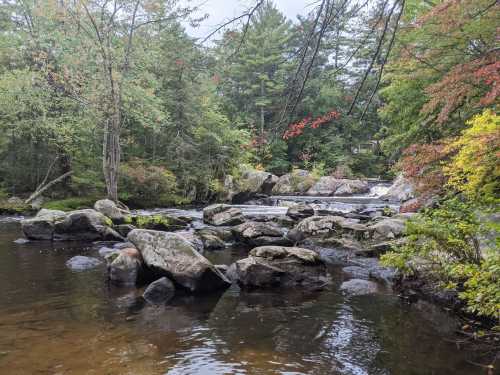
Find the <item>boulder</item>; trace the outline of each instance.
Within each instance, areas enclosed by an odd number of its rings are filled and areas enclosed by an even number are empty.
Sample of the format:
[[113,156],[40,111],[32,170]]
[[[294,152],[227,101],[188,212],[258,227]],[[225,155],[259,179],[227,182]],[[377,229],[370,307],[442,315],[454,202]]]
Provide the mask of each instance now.
[[193,232],[187,231],[181,231],[175,233],[181,236],[191,244],[195,249],[197,251],[202,254],[204,250],[204,244],[200,237]]
[[359,279],[352,279],[341,283],[340,290],[349,295],[354,296],[364,295],[369,294],[373,294],[378,292],[378,284],[372,281]]
[[381,196],[380,199],[388,201],[406,201],[411,199],[415,197],[415,188],[413,184],[401,174],[398,175],[393,184],[384,195]]
[[105,240],[106,241],[120,241],[124,238],[110,227],[111,221],[102,214],[92,209],[85,209],[83,210],[71,211],[61,220],[57,220],[54,224],[53,240],[70,241],[78,240],[85,241]]
[[41,240],[53,240],[54,228],[56,222],[62,220],[66,217],[66,213],[63,211],[55,210],[41,209],[34,218],[26,219],[21,221],[22,229],[25,235],[28,239]]
[[94,205],[94,209],[109,218],[116,223],[123,223],[125,219],[126,215],[126,211],[119,208],[116,203],[109,199],[97,200]]
[[150,303],[155,304],[160,304],[165,303],[172,299],[175,293],[175,287],[173,283],[167,277],[163,277],[153,282],[148,286],[143,294],[143,298]]
[[268,172],[253,170],[247,170],[242,173],[241,177],[236,184],[236,194],[233,195],[232,202],[237,203],[242,203],[262,194],[267,195],[271,194],[273,187],[278,182],[278,177]]
[[141,272],[143,265],[142,257],[138,250],[134,248],[125,248],[111,253],[106,256],[108,275],[109,280],[114,283],[124,285],[135,285],[137,282]]
[[136,229],[136,227],[130,224],[120,224],[114,226],[113,229],[117,231],[121,236],[126,237],[131,230]]
[[7,203],[14,205],[24,205],[24,201],[21,198],[14,196],[7,199]]
[[146,265],[156,271],[166,276],[180,286],[194,293],[210,291],[227,288],[230,284],[226,277],[209,261],[199,253],[195,249],[186,239],[175,233],[136,229],[129,233],[128,238],[137,248],[140,252]]
[[205,233],[203,233],[199,235],[203,244],[205,250],[218,250],[223,249],[225,248],[225,244],[223,240],[221,240],[218,236],[211,234]]
[[254,248],[250,253],[248,258],[242,259],[234,263],[227,272],[227,275],[237,282],[241,287],[248,288],[262,288],[278,286],[284,287],[299,286],[318,286],[326,284],[330,281],[326,266],[317,253],[311,250],[294,247],[268,246]]
[[404,234],[405,226],[405,220],[402,218],[395,217],[391,218],[386,218],[379,221],[371,225],[367,228],[370,230],[372,238],[375,240],[383,240],[381,241],[391,240],[401,236]]
[[297,169],[290,173],[284,175],[279,178],[276,183],[271,192],[276,195],[299,194],[303,194],[313,186],[317,179],[309,171]]
[[360,224],[358,219],[351,219],[338,216],[313,216],[300,221],[294,229],[294,235],[298,238],[319,237],[323,238],[332,237],[338,237],[347,236],[358,240],[366,238],[369,232],[369,228],[362,224]]
[[286,231],[282,228],[271,222],[259,222],[249,221],[232,228],[233,233],[236,239],[253,246],[260,246],[268,244],[285,245],[291,243],[286,237]]
[[224,204],[215,204],[204,208],[203,213],[203,219],[205,223],[217,226],[225,226],[236,225],[240,224],[244,222],[244,218],[241,210]]
[[315,212],[313,207],[307,204],[303,203],[300,203],[295,205],[288,208],[287,212],[287,216],[295,220],[299,220],[312,216],[314,216]]
[[146,229],[162,231],[176,231],[186,229],[192,221],[192,219],[187,217],[177,216],[165,214],[156,214],[154,215],[135,215],[129,217],[130,224],[137,228],[142,229]]
[[324,196],[341,195],[358,194],[365,193],[369,191],[369,186],[367,182],[359,180],[341,179],[330,176],[323,176],[307,191],[307,195],[314,196]]
[[66,262],[66,266],[71,269],[75,271],[81,271],[94,268],[98,266],[102,263],[99,259],[85,256],[74,256]]

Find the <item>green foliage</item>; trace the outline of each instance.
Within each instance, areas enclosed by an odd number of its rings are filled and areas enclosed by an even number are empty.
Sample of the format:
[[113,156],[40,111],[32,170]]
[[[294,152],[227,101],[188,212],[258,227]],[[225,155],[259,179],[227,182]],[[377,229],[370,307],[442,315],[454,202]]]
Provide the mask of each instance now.
[[120,181],[122,188],[120,195],[120,199],[127,204],[136,207],[141,208],[174,204],[176,200],[177,186],[176,176],[170,171],[163,167],[150,165],[144,161],[139,159],[135,159],[121,165]]
[[494,313],[494,306],[498,306],[498,296],[500,292],[500,285],[498,281],[498,272],[494,272],[499,266],[498,248],[495,244],[488,250],[484,250],[484,245],[491,245],[484,240],[488,229],[483,220],[479,220],[477,213],[478,207],[469,201],[455,197],[443,201],[438,208],[428,210],[418,215],[407,223],[406,233],[407,237],[405,244],[401,245],[382,256],[383,263],[397,268],[405,275],[417,275],[430,278],[450,287],[456,287],[460,292],[460,296],[467,304],[469,309],[478,314],[498,318]]

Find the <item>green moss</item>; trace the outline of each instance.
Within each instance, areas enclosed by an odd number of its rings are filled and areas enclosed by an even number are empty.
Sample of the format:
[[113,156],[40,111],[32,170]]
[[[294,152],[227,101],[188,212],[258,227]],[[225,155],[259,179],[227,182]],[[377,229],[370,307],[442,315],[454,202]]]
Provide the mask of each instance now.
[[169,216],[161,215],[152,215],[150,216],[135,216],[131,217],[131,224],[139,228],[144,229],[148,229],[164,231],[170,231],[182,229],[187,225],[187,222],[179,218]]
[[92,208],[96,200],[101,199],[94,196],[88,196],[86,197],[75,197],[59,200],[55,200],[47,202],[43,204],[43,208],[57,210],[68,211],[88,208]]
[[30,213],[34,211],[30,205],[22,203],[23,204],[17,203],[10,203],[6,201],[8,200],[0,200],[0,214],[17,215],[23,214]]

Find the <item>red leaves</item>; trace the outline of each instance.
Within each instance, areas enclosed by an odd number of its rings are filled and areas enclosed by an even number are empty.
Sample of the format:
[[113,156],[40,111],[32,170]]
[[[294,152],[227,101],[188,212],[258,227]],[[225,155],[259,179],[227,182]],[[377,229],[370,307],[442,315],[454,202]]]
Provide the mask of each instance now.
[[287,140],[301,135],[308,126],[312,129],[316,129],[325,124],[331,121],[340,117],[340,113],[335,111],[331,111],[324,115],[316,118],[314,120],[309,116],[294,124],[290,124],[288,128],[283,135],[282,139]]

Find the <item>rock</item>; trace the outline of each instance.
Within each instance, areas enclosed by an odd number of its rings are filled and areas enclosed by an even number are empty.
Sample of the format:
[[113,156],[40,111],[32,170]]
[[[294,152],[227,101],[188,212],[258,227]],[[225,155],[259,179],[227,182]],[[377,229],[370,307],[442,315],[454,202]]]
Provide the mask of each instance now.
[[369,228],[362,224],[360,224],[358,219],[350,219],[339,216],[313,216],[300,221],[294,229],[294,235],[298,238],[319,237],[317,238],[324,239],[330,237],[335,237],[339,238],[343,236],[358,240],[367,238],[369,234]]
[[165,214],[156,214],[154,215],[138,215],[130,216],[129,219],[134,227],[141,229],[145,229],[163,231],[176,231],[186,229],[189,225],[193,219],[187,217],[177,216]]
[[369,186],[367,182],[359,180],[344,180],[346,182],[339,186],[335,191],[334,195],[339,196],[344,196],[348,195],[361,194],[369,192]]
[[279,177],[274,187],[273,186],[272,194],[278,195],[295,194],[303,194],[313,186],[317,179],[309,171],[297,169],[292,172]]
[[28,239],[41,240],[53,240],[54,228],[56,221],[62,220],[66,217],[66,213],[63,211],[43,209],[38,212],[38,213],[34,218],[26,219],[21,221],[22,229],[25,235]]
[[104,258],[111,254],[117,253],[121,250],[114,248],[112,248],[104,246],[105,247],[101,247],[98,251],[99,255]]
[[367,182],[359,180],[341,179],[330,176],[323,176],[307,191],[307,195],[314,196],[324,196],[339,195],[358,194],[365,193],[369,191],[369,186]]
[[356,296],[377,293],[378,289],[378,285],[374,282],[366,280],[358,279],[352,279],[341,283],[340,290],[349,295]]
[[369,226],[368,228],[372,233],[372,238],[375,240],[391,240],[399,237],[404,234],[405,226],[405,220],[400,218],[395,217],[393,218],[388,218],[381,220],[376,223]]
[[149,285],[143,294],[143,298],[147,301],[153,304],[159,304],[167,302],[174,296],[175,292],[175,287],[173,283],[166,277],[162,277]]
[[53,240],[61,240],[72,241],[76,240],[87,241],[103,240],[108,241],[120,241],[124,238],[110,228],[110,219],[106,218],[103,214],[91,209],[85,209],[83,210],[71,211],[61,220],[56,221],[54,224]]
[[295,205],[288,208],[287,212],[287,216],[295,220],[299,220],[312,216],[314,216],[315,212],[313,207],[309,205],[304,203],[300,203],[300,204]]
[[94,268],[98,266],[102,263],[99,259],[90,257],[82,256],[75,256],[70,259],[66,262],[66,266],[75,271],[81,271]]
[[229,280],[218,270],[214,267],[212,263],[196,251],[194,247],[185,239],[181,236],[175,233],[162,232],[147,230],[140,230],[136,229],[129,233],[128,238],[139,250],[147,266],[167,276],[177,284],[192,292],[205,292],[227,288],[230,284]]
[[242,173],[241,178],[237,181],[236,186],[237,190],[232,199],[232,203],[243,203],[255,197],[260,194],[269,195],[278,180],[278,177],[268,172],[253,170],[247,170]]
[[359,279],[368,280],[370,275],[369,271],[366,269],[362,267],[356,266],[349,266],[342,268],[342,271],[343,275],[350,279]]
[[224,242],[229,242],[234,240],[234,236],[231,228],[229,227],[203,227],[205,228],[198,229],[196,230],[196,234],[201,238],[204,236],[215,236],[217,237]]
[[40,195],[31,201],[30,205],[32,209],[36,210],[40,210],[41,209],[44,202],[45,202],[45,198],[44,197]]
[[113,245],[113,248],[118,249],[134,248],[134,245],[130,242],[118,242]]
[[314,286],[323,285],[329,282],[330,278],[327,272],[326,266],[315,251],[294,247],[264,246],[253,249],[250,253],[249,257],[236,262],[231,266],[227,272],[227,276],[238,282],[241,287],[248,288],[263,288],[277,286],[287,287],[300,285],[301,286]]
[[225,243],[218,237],[214,235],[205,233],[203,233],[199,235],[203,244],[205,250],[215,250],[224,249],[225,247]]
[[177,232],[175,233],[181,236],[191,244],[195,249],[197,251],[202,254],[204,250],[204,244],[203,242],[195,233],[187,231],[180,231],[182,232]]
[[12,242],[14,242],[14,243],[22,245],[22,244],[26,244],[30,242],[30,240],[24,238],[20,238],[18,239]]
[[21,198],[14,196],[7,199],[7,203],[8,203],[12,205],[24,205],[24,202]]
[[231,206],[223,204],[215,204],[205,208],[203,211],[203,219],[205,223],[217,226],[224,226],[237,225],[243,223],[244,221],[243,215],[240,209],[231,207]]
[[94,205],[94,209],[109,218],[116,223],[123,223],[125,219],[126,215],[125,216],[125,211],[119,208],[116,203],[109,199],[97,200]]
[[126,249],[119,250],[106,256],[108,275],[110,281],[117,284],[128,285],[134,285],[137,283],[143,264],[142,257],[139,251],[134,248],[124,248]]
[[229,268],[229,266],[227,265],[221,264],[217,264],[219,265],[215,265],[215,266],[222,274],[226,274]]
[[276,224],[268,222],[259,222],[249,221],[232,228],[235,238],[245,243],[255,246],[259,246],[267,244],[289,244],[290,242],[286,236],[286,233],[284,229],[277,226]]
[[136,227],[130,224],[118,224],[120,225],[116,225],[113,227],[121,236],[126,237],[131,230],[136,229]]
[[406,201],[415,197],[415,188],[413,184],[401,174],[398,175],[393,184],[384,195],[379,198],[387,201]]

